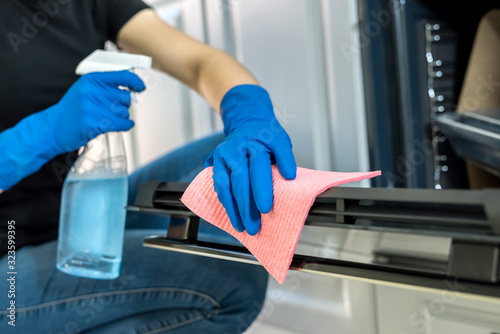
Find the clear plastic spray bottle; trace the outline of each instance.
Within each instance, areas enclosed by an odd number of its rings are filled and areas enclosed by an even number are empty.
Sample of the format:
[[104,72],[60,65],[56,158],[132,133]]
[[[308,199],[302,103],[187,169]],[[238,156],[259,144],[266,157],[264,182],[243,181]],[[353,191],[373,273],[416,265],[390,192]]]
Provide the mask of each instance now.
[[[96,137],[87,144],[67,175],[63,188],[60,216],[57,256],[57,268],[66,273],[77,276],[98,279],[113,279],[119,276],[121,264],[126,212],[125,208],[128,194],[128,178],[125,151],[122,134],[117,132],[110,132]],[[83,74],[99,71],[113,71],[137,68],[151,68],[151,58],[144,56],[97,50],[79,64],[76,70],[76,74]]]

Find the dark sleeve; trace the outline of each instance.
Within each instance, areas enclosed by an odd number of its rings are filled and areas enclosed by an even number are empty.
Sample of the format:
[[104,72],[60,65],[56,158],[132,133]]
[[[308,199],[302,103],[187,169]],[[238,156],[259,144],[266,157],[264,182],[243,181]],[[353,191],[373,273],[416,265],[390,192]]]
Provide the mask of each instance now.
[[135,14],[142,10],[150,7],[141,0],[101,0],[106,2],[106,17],[108,25],[107,27],[108,35],[108,39],[113,42],[116,42],[116,40],[118,33],[125,23],[129,21]]

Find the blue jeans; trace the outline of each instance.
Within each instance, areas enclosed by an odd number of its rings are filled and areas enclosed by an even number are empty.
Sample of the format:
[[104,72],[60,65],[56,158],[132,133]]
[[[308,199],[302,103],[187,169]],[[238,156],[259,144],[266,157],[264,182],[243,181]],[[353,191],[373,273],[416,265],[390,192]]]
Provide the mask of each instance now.
[[[127,216],[127,230],[125,235],[121,276],[114,280],[98,280],[75,277],[60,272],[55,268],[57,242],[53,241],[37,246],[26,246],[16,251],[15,314],[15,327],[10,326],[7,314],[9,286],[6,273],[0,281],[0,333],[17,333],[56,334],[83,333],[87,334],[152,333],[227,334],[242,333],[258,315],[265,297],[268,276],[262,267],[145,247],[141,245],[146,236],[164,234],[169,219],[142,214],[132,213]],[[137,185],[149,179],[188,182],[203,168],[204,159],[223,137],[217,134],[192,143],[161,158],[130,176],[130,204],[132,204]],[[234,244],[234,239],[224,232],[204,223],[202,236]],[[7,256],[0,260],[1,271],[7,273]]]

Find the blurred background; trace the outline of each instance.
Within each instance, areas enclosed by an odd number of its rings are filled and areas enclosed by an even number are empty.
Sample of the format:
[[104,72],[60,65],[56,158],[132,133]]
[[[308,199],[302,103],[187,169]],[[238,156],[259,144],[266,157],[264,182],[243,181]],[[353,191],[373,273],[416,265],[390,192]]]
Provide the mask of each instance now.
[[[346,0],[148,0],[165,21],[199,40],[226,51],[244,64],[270,93],[277,117],[292,139],[296,160],[300,167],[345,172],[382,170],[382,177],[352,185],[358,187],[400,187],[446,189],[469,188],[464,160],[458,157],[434,122],[435,115],[456,110],[475,34],[481,17],[492,8],[500,8],[499,1]],[[367,281],[290,272],[283,287],[271,279],[266,304],[258,320],[246,333],[325,333],[408,334],[419,333],[492,334],[500,332],[500,301],[481,297],[468,297],[449,290],[432,291]],[[198,95],[173,79],[155,71],[140,71],[149,90],[139,96],[140,103],[132,113],[137,125],[127,136],[129,172],[192,140],[222,129],[220,118]],[[424,258],[428,266],[446,263],[450,249],[450,238],[355,230],[308,228],[303,231],[296,253],[321,255],[361,262],[373,262],[376,253],[404,254],[407,260]]]

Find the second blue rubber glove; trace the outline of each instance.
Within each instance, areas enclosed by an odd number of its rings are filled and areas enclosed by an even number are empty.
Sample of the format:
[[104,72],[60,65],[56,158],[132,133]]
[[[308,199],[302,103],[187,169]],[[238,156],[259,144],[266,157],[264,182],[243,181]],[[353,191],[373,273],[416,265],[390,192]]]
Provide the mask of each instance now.
[[230,219],[232,225],[238,233],[246,230],[249,235],[256,235],[260,228],[260,214],[270,212],[273,201],[273,188],[271,164],[275,162],[282,176],[287,179],[292,180],[296,175],[296,164],[292,151],[292,144],[288,135],[276,118],[273,111],[273,106],[267,91],[257,85],[240,85],[228,90],[221,102],[221,112],[226,138],[212,153],[206,160],[206,166],[213,166],[214,188]]
[[44,164],[58,155],[76,150],[100,134],[111,131],[127,131],[135,124],[129,119],[130,93],[119,87],[126,87],[130,90],[139,92],[145,89],[144,83],[137,75],[127,71],[111,72],[91,73],[83,76],[75,82],[58,103],[44,110],[26,117],[13,127],[0,133],[0,190],[7,190],[25,177],[37,171]]
[[54,142],[61,152],[67,152],[75,150],[86,144],[92,139],[101,134],[112,131],[126,131],[132,128],[134,123],[129,117],[129,109],[131,102],[130,92],[119,87],[125,87],[132,91],[139,92],[145,89],[143,81],[135,74],[129,71],[118,71],[116,72],[100,72],[90,73],[81,77],[66,93],[58,103],[46,111],[50,116],[49,124],[54,128]]

